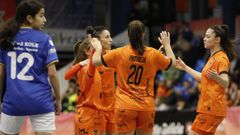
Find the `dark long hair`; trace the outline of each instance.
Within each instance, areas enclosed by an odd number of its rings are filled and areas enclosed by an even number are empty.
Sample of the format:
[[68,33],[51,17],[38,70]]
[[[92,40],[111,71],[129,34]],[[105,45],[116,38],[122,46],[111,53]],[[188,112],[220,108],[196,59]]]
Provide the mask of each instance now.
[[12,42],[15,36],[19,29],[19,27],[25,23],[26,23],[27,20],[26,19],[28,15],[32,16],[34,18],[36,14],[40,11],[41,8],[44,8],[44,5],[37,0],[23,0],[17,7],[16,12],[16,16],[13,18],[7,21],[0,30],[0,47],[4,49],[13,49],[13,45]]
[[229,36],[229,27],[226,25],[214,25],[210,27],[214,32],[216,35],[216,37],[220,37],[221,41],[220,40],[220,44],[222,48],[227,55],[230,61],[234,59],[236,56],[236,52],[234,50],[233,44],[231,42]]
[[143,35],[145,31],[145,27],[143,23],[141,21],[135,20],[131,22],[128,25],[128,34],[131,45],[140,55],[143,55],[144,51],[145,46],[144,48],[143,38]]
[[93,28],[92,26],[88,26],[86,32],[87,34],[91,34],[91,36],[99,39],[101,34],[104,30],[108,30],[106,27],[102,26],[96,26]]

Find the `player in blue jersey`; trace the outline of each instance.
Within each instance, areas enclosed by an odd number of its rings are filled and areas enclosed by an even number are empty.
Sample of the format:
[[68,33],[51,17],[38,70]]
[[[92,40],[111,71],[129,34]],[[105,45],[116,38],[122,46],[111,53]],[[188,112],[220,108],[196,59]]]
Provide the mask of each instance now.
[[[1,95],[4,88],[5,90],[2,101],[1,122],[0,134],[9,135],[18,134],[21,126],[25,117],[26,116],[30,116],[30,120],[33,128],[37,135],[51,135],[55,129],[55,113],[59,114],[61,109],[59,81],[55,65],[58,59],[54,45],[50,36],[41,31],[46,21],[43,4],[36,0],[22,1],[17,7],[16,16],[3,27],[0,32],[0,89]],[[5,80],[5,87],[3,88],[3,83]]]

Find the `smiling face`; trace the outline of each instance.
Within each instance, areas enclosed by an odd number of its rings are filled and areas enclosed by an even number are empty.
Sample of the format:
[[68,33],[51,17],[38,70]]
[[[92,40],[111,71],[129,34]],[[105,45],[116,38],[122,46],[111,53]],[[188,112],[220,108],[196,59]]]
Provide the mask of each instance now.
[[41,8],[37,14],[33,17],[29,15],[27,16],[27,20],[29,23],[29,24],[32,28],[42,30],[44,26],[45,22],[46,24],[45,12],[44,8]]
[[204,40],[203,38],[204,44],[204,48],[208,49],[212,49],[213,48],[218,44],[220,43],[220,38],[218,37],[216,37],[216,35],[213,30],[209,28],[206,32],[205,35]]
[[99,39],[101,43],[104,50],[110,50],[112,45],[112,39],[109,31],[107,30],[103,30],[100,35]]

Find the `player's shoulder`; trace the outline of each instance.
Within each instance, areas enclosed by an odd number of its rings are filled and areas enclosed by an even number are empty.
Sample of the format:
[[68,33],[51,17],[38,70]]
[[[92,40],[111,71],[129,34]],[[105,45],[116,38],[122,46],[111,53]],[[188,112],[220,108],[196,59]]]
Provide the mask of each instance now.
[[117,48],[117,50],[123,50],[127,51],[130,50],[131,46],[130,48],[130,44],[127,44],[121,47]]
[[38,30],[34,30],[34,35],[35,33],[36,39],[35,40],[39,42],[41,44],[47,44],[45,43],[52,45],[50,46],[54,46],[54,44],[50,35],[42,31]]
[[224,61],[228,63],[229,63],[229,59],[227,55],[224,51],[220,51],[215,57],[216,57],[217,61]]
[[154,48],[149,46],[145,46],[145,51],[150,52],[154,52],[158,51],[158,50]]
[[129,46],[128,45],[124,45],[124,46],[113,49],[108,51],[107,53],[118,53],[129,52]]
[[39,38],[44,40],[45,39],[49,39],[50,37],[51,36],[46,33],[42,31],[38,30],[33,30],[33,34]]
[[53,45],[53,44],[52,40],[48,34],[40,30],[29,28],[20,28],[20,29],[17,34],[15,38],[15,41],[18,42],[22,42],[37,43],[41,46],[44,46],[41,44],[45,44],[47,43]]
[[153,56],[157,56],[158,52],[160,55],[160,52],[156,49],[152,47],[147,46],[145,47],[145,51],[144,55],[147,55],[152,57]]

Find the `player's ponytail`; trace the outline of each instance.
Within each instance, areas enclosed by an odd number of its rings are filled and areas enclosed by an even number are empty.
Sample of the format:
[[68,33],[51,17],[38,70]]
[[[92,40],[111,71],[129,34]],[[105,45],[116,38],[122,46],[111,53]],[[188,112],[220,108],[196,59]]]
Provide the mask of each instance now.
[[229,34],[229,27],[226,25],[221,25],[221,28],[224,29],[225,33],[225,39],[221,45],[223,49],[226,53],[231,61],[232,60],[236,57],[236,51],[235,53],[234,48],[232,42],[230,41]]
[[226,25],[214,25],[210,27],[215,33],[216,35],[216,37],[220,37],[221,39],[220,44],[222,48],[227,55],[230,61],[233,60],[236,56],[236,52],[234,50],[233,44],[231,42],[229,36],[229,27]]
[[15,18],[11,18],[13,19],[8,20],[3,26],[0,31],[0,46],[1,48],[6,50],[7,49],[13,50],[11,49],[13,49],[13,45],[12,43],[13,39],[18,31],[19,30],[19,26]]
[[134,49],[135,50],[141,55],[143,55],[145,47],[144,46],[143,42],[144,34],[145,30],[144,25],[141,21],[135,20],[131,22],[128,25],[128,34],[131,45]]
[[89,33],[92,37],[93,33],[94,30],[92,26],[88,26],[86,29],[86,34],[89,35]]

